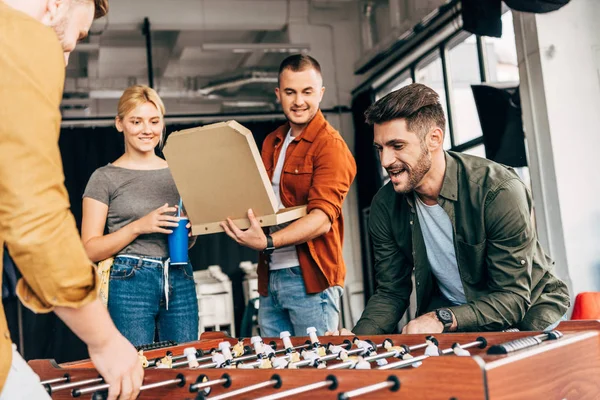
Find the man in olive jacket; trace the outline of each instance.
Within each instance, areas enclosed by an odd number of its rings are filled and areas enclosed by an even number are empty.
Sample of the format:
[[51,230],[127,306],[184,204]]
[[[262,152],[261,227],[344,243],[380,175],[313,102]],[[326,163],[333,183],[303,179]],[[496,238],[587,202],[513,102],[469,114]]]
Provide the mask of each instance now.
[[353,332],[357,334],[381,334],[391,332],[407,309],[412,288],[411,276],[414,270],[418,317],[403,327],[403,333],[436,333],[450,331],[496,331],[514,327],[526,330],[544,330],[558,323],[569,307],[570,299],[566,285],[551,272],[554,263],[544,252],[539,243],[531,216],[532,202],[530,192],[512,169],[485,159],[443,150],[445,117],[436,92],[422,84],[412,84],[389,94],[370,107],[366,113],[367,123],[374,125],[374,145],[391,180],[375,196],[371,206],[369,229],[374,249],[377,286]]

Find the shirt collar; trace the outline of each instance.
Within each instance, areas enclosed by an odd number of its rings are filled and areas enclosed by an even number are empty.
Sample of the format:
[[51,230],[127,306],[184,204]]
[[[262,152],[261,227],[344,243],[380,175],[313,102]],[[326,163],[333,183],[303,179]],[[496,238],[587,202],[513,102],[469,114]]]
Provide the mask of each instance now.
[[[295,139],[299,140],[301,139],[309,142],[313,142],[318,134],[321,130],[326,121],[321,111],[322,110],[318,110],[314,117],[308,124],[305,128],[300,136]],[[276,131],[275,135],[279,141],[283,141],[287,134],[290,129],[290,124],[288,122],[283,125],[279,127]]]
[[456,161],[448,152],[444,152],[446,164],[445,174],[441,190],[440,195],[445,198],[452,201],[458,201],[458,165]]

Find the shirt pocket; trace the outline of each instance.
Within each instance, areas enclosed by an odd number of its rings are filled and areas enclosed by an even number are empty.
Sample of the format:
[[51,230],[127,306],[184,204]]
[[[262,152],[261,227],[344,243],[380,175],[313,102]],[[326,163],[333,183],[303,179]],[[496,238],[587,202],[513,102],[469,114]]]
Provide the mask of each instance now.
[[479,287],[485,286],[487,277],[487,274],[485,266],[486,253],[486,248],[487,240],[477,244],[470,244],[457,239],[457,250],[458,252],[457,259],[461,276],[467,283]]
[[284,166],[283,189],[289,196],[286,197],[296,205],[307,204],[308,192],[312,184],[313,172],[313,165],[308,163],[302,164],[295,162],[291,162]]

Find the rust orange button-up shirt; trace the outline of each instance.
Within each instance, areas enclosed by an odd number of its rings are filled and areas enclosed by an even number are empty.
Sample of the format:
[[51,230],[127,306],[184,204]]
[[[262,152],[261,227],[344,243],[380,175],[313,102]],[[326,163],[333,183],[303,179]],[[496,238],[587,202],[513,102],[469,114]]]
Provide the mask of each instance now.
[[[5,245],[23,276],[17,287],[17,294],[24,305],[36,312],[49,312],[56,306],[78,307],[94,300],[97,296],[94,268],[83,248],[69,204],[58,145],[61,118],[59,110],[64,81],[65,66],[61,47],[54,32],[37,21],[11,8],[0,0],[0,260]],[[0,393],[3,388],[10,366],[12,357],[11,341],[3,309],[0,306]]]
[[[346,270],[342,254],[343,230],[342,203],[356,174],[356,165],[353,157],[342,137],[325,119],[320,110],[300,135],[291,142],[287,149],[280,182],[281,199],[285,207],[307,205],[307,213],[316,208],[322,210],[331,220],[331,229],[326,234],[296,246],[300,265],[303,275],[307,293],[318,293],[332,286],[344,286]],[[290,128],[289,124],[285,124],[267,136],[262,146],[262,159],[271,180],[283,142]],[[268,278],[269,268],[266,259],[261,255],[258,268],[258,292],[265,297],[268,291]]]

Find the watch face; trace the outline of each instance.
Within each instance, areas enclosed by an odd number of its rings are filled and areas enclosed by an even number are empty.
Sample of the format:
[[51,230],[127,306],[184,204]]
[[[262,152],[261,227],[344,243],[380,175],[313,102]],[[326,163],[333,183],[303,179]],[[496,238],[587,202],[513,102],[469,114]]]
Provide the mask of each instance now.
[[447,310],[445,309],[441,309],[443,310],[439,310],[438,315],[442,322],[451,321],[452,321],[452,317],[451,313]]

